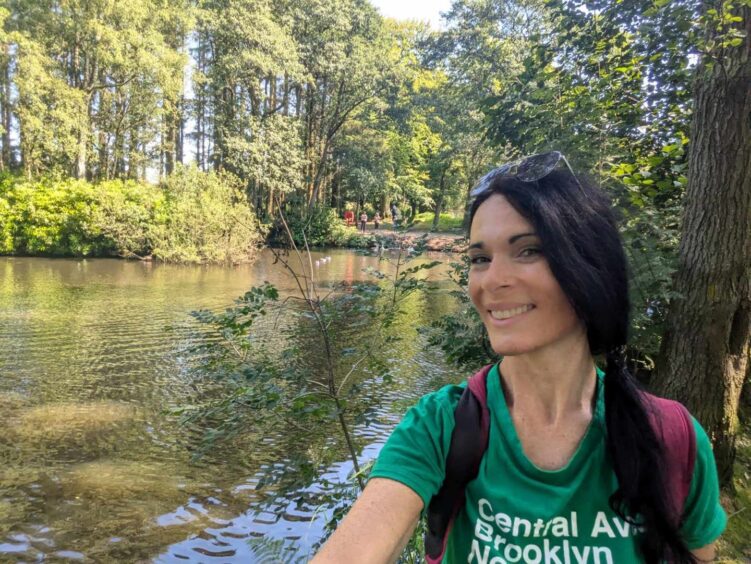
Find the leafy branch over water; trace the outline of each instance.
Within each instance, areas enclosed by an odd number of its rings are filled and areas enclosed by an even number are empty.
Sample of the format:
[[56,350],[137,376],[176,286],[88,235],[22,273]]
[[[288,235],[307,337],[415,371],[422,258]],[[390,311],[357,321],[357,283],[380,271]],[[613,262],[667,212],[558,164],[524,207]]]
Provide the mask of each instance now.
[[400,239],[392,250],[380,246],[373,251],[379,256],[379,267],[365,269],[374,281],[320,285],[316,277],[315,262],[303,236],[303,249],[296,244],[284,215],[279,217],[282,231],[287,234],[286,247],[272,250],[277,262],[293,277],[296,292],[282,297],[276,287],[268,283],[254,287],[223,312],[198,311],[191,314],[217,337],[208,346],[200,375],[221,384],[221,393],[197,406],[180,409],[184,422],[197,423],[206,429],[200,454],[207,452],[217,442],[261,426],[265,422],[284,421],[309,431],[322,428],[327,423],[336,422],[354,469],[354,478],[362,490],[365,480],[358,458],[359,446],[352,432],[353,423],[363,419],[362,407],[357,401],[363,378],[377,378],[386,384],[392,381],[391,366],[386,359],[401,338],[393,328],[395,321],[405,313],[404,301],[415,292],[424,290],[428,284],[420,274],[438,265],[438,261],[414,263],[424,248],[424,243]]

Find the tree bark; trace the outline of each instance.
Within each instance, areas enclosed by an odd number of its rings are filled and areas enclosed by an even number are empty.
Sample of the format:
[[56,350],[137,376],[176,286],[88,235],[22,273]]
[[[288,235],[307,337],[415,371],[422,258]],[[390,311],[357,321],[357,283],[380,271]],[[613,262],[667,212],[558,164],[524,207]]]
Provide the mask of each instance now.
[[751,356],[751,90],[751,7],[739,8],[746,34],[740,46],[727,48],[711,57],[704,57],[698,67],[694,87],[694,112],[690,145],[688,182],[675,288],[682,296],[671,304],[658,364],[657,393],[681,400],[704,426],[713,442],[720,480],[723,487],[732,487],[733,462],[735,458],[739,399]]
[[2,162],[4,168],[12,166],[11,157],[10,135],[11,125],[11,84],[10,61],[9,45],[7,43],[3,45],[2,63],[3,67],[2,73],[3,81],[0,92],[0,96],[2,100],[2,116],[1,114],[3,132],[2,133]]
[[447,172],[447,167],[442,170],[440,179],[439,184],[439,189],[438,194],[435,199],[434,216],[432,224],[432,229],[437,230],[440,219],[440,214],[442,213],[442,209],[444,196],[445,183],[445,179]]
[[286,70],[284,73],[283,87],[283,91],[282,112],[285,117],[289,115],[289,78]]

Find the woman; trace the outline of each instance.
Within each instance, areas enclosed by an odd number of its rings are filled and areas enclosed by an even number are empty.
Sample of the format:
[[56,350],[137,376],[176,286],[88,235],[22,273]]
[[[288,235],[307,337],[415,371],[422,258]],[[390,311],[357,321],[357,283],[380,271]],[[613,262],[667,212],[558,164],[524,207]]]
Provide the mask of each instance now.
[[[612,209],[604,193],[578,181],[560,152],[534,156],[491,172],[478,183],[470,213],[469,294],[485,325],[493,350],[504,358],[487,375],[487,401],[490,412],[490,438],[476,479],[467,485],[465,501],[452,528],[443,562],[505,563],[510,562],[687,562],[712,560],[715,541],[725,528],[726,516],[720,505],[715,463],[707,436],[695,419],[696,455],[680,524],[672,517],[663,455],[641,395],[627,371],[623,356],[630,321],[626,262]],[[383,449],[363,493],[314,562],[394,562],[411,535],[419,517],[444,481],[446,456],[454,427],[454,411],[464,387],[450,385],[426,396],[408,412]],[[605,372],[595,367],[594,354],[606,357]]]

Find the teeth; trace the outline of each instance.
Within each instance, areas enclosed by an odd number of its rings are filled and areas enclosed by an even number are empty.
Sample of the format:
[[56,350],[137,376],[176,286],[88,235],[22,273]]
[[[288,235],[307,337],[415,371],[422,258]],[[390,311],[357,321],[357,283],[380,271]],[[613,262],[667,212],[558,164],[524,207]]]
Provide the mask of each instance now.
[[530,305],[521,306],[517,308],[509,310],[497,311],[490,311],[490,316],[497,320],[507,319],[514,316],[528,311],[534,307],[533,305],[529,304]]

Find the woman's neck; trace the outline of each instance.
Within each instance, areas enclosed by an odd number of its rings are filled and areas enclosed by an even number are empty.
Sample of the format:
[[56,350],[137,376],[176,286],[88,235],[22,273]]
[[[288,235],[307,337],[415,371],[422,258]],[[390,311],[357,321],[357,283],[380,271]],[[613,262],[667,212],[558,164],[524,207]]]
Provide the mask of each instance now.
[[559,425],[572,415],[583,414],[592,416],[597,379],[594,361],[586,339],[573,342],[563,342],[529,353],[504,357],[500,367],[501,379],[509,410],[524,413],[526,418],[530,417],[545,425]]

